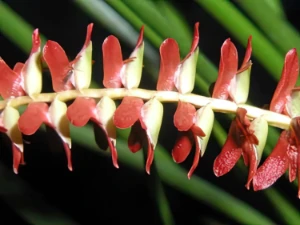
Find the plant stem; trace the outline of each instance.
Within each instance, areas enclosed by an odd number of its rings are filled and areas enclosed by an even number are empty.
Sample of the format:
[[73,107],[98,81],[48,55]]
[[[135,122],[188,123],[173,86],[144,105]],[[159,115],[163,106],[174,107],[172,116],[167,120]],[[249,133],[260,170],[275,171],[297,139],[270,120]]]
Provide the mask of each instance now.
[[42,93],[32,98],[28,96],[22,96],[2,101],[0,101],[0,109],[4,109],[8,105],[14,107],[16,107],[34,102],[52,102],[56,98],[62,101],[74,100],[77,97],[82,97],[99,98],[106,96],[112,99],[121,99],[127,96],[131,96],[138,97],[145,100],[150,100],[152,97],[162,102],[175,102],[182,101],[190,103],[199,108],[209,104],[212,109],[217,112],[228,113],[235,113],[238,107],[244,107],[247,111],[247,116],[252,119],[262,116],[266,119],[269,125],[284,129],[288,129],[291,119],[287,116],[267,110],[265,110],[246,104],[237,104],[232,101],[212,98],[194,94],[182,94],[172,91],[158,91],[142,89],[108,88],[102,89],[85,89],[80,91],[76,90],[69,90],[57,93]]

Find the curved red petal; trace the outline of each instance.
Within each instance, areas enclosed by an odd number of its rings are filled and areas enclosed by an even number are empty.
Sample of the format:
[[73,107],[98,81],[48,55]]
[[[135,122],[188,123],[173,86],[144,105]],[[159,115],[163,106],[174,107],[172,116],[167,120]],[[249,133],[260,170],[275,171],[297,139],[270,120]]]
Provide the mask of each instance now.
[[50,122],[47,115],[48,111],[48,106],[46,103],[40,102],[34,102],[29,104],[24,112],[20,117],[18,121],[18,125],[19,129],[23,134],[27,135],[31,135],[35,133],[43,123],[50,123]]
[[18,174],[19,165],[24,163],[23,160],[23,154],[18,148],[15,144],[12,143],[12,147],[13,159],[13,170],[15,174]]
[[200,37],[199,34],[199,22],[197,22],[196,24],[195,22],[194,30],[193,39],[190,50],[186,57],[183,59],[181,63],[182,63],[188,58],[189,58],[192,53],[197,49]]
[[188,156],[189,155],[194,142],[193,135],[192,137],[191,132],[186,132],[179,132],[179,134],[177,138],[174,146],[172,151],[172,155],[173,159],[176,163],[180,163],[184,161]]
[[195,106],[189,103],[180,101],[179,100],[176,111],[174,115],[174,124],[176,128],[180,131],[187,131],[193,126],[196,113],[196,109]]
[[135,153],[140,150],[143,146],[143,143],[145,135],[144,133],[145,131],[143,130],[139,121],[137,121],[131,128],[131,130],[128,139],[128,146],[131,152]]
[[260,190],[267,188],[273,184],[279,178],[283,175],[288,168],[289,164],[289,160],[287,154],[287,153],[289,146],[289,142],[288,140],[289,136],[287,132],[288,131],[283,131],[281,134],[279,139],[274,149],[262,165],[258,168],[256,173],[254,177],[253,178],[253,187],[255,191]]
[[197,136],[200,137],[205,137],[206,135],[201,128],[195,125],[194,124],[191,128],[192,133]]
[[270,106],[270,110],[278,113],[282,113],[285,107],[286,101],[287,101],[287,97],[291,95],[292,90],[295,86],[298,77],[299,69],[298,58],[296,49],[294,48],[289,51],[286,55],[284,65],[282,72],[281,77],[277,86],[274,93]]
[[194,139],[196,144],[195,153],[193,163],[188,173],[188,179],[192,178],[191,177],[198,165],[201,153],[201,149],[199,145],[199,143],[200,142],[196,141],[197,137],[197,135],[194,135]]
[[252,40],[252,36],[249,36],[247,46],[246,51],[243,62],[239,70],[239,71],[243,71],[247,68],[249,64],[247,63],[250,61],[252,50],[252,46],[251,44]]
[[137,49],[142,45],[143,41],[144,27],[144,25],[143,25],[140,30],[139,36],[137,41],[135,49]]
[[161,44],[160,49],[160,68],[157,85],[157,90],[160,91],[173,91],[175,88],[174,80],[175,74],[176,71],[180,62],[180,57],[179,48],[177,43],[174,39],[168,38],[170,39],[167,39]]
[[231,80],[233,79],[237,72],[238,66],[238,57],[237,50],[234,44],[231,41],[229,37],[223,44],[221,48],[221,57],[219,67],[219,72],[218,77],[214,86],[214,88],[212,96],[213,98],[224,99],[228,99],[229,93],[229,88]]
[[144,103],[142,99],[135,97],[127,96],[125,97],[124,97],[121,103],[117,108],[114,115],[113,120],[116,127],[123,129],[131,127],[139,118],[141,115],[141,110]]
[[10,68],[0,56],[0,95],[5,99],[12,97],[16,97],[25,95],[25,93],[22,87],[22,82],[21,73],[17,73]]
[[32,35],[32,45],[31,54],[35,53],[35,52],[39,51],[40,46],[41,42],[41,40],[39,34],[39,30],[37,29],[35,29]]
[[237,124],[235,119],[231,124],[228,136],[220,154],[217,157],[214,162],[213,168],[214,172],[214,174],[218,177],[223,175],[229,172],[234,166],[236,164],[242,153],[242,146],[239,145],[236,140],[239,137],[235,137],[238,135],[238,129]]
[[87,30],[85,42],[83,48],[83,49],[87,47],[88,47],[89,44],[91,40],[91,37],[93,26],[95,24],[91,23],[87,26]]
[[65,52],[61,46],[56,42],[49,40],[46,44],[43,49],[43,57],[49,68],[51,74],[52,80],[52,85],[55,92],[59,92],[61,91],[73,89],[73,85],[71,83],[69,79],[72,74],[72,67],[70,66],[68,58]]
[[71,151],[68,144],[63,141],[63,145],[67,159],[67,165],[69,170],[72,171],[73,171],[72,162],[71,155]]
[[119,168],[118,161],[118,156],[116,148],[111,139],[107,136],[108,143],[111,153],[112,157],[112,161],[115,168]]
[[96,104],[95,99],[91,98],[79,97],[78,96],[68,108],[66,114],[69,121],[75,126],[81,127],[87,124],[90,119],[95,117]]
[[246,162],[247,160],[246,166],[250,165],[249,166],[248,178],[247,180],[246,187],[249,191],[250,187],[250,184],[257,170],[257,165],[258,167],[257,161],[258,163],[255,150],[253,144],[246,142],[243,147],[243,152],[244,162]]
[[21,72],[25,64],[20,62],[17,62],[14,67],[13,70],[16,74],[21,74]]
[[146,163],[146,171],[150,176],[150,169],[153,162],[154,156],[154,150],[150,140],[149,139],[148,137],[148,153]]
[[121,75],[121,71],[123,64],[122,54],[120,44],[117,38],[116,37],[111,35],[107,37],[104,41],[102,46],[103,58],[103,66],[104,74],[103,83],[104,87],[109,88],[118,88],[122,87]]

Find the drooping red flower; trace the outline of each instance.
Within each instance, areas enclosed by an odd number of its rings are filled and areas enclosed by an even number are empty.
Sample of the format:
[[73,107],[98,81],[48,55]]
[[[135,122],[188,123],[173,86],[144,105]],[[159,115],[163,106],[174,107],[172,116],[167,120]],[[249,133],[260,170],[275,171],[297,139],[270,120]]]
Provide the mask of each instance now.
[[[255,191],[261,190],[269,187],[275,182],[289,169],[289,179],[291,183],[297,178],[300,183],[300,123],[300,117],[294,117],[291,122],[290,129],[282,132],[278,141],[275,147],[272,152],[267,158],[263,164],[259,167],[253,179],[253,186]],[[298,198],[300,198],[300,185],[298,185]]]
[[104,95],[97,104],[94,98],[77,97],[72,104],[68,107],[67,112],[67,116],[69,121],[75,126],[81,127],[87,124],[89,120],[93,121],[96,124],[102,129],[105,139],[101,137],[101,140],[108,140],[106,145],[110,148],[112,155],[113,165],[117,168],[119,168],[117,160],[116,141],[116,130],[112,120],[113,115],[116,109],[114,101]]
[[235,119],[232,121],[226,141],[223,147],[221,153],[217,157],[214,162],[213,169],[216,176],[221,176],[229,172],[234,166],[242,155],[246,166],[249,166],[248,180],[246,186],[249,189],[251,181],[256,172],[259,161],[255,147],[255,145],[258,145],[258,138],[254,135],[254,130],[251,130],[250,126],[251,124],[249,120],[246,116],[247,111],[243,108],[238,107]]
[[130,150],[134,153],[138,151],[146,144],[148,152],[146,163],[146,172],[150,175],[150,168],[154,158],[154,150],[158,140],[158,137],[162,121],[163,111],[163,107],[161,102],[154,98],[151,99],[144,104],[143,100],[135,97],[126,96],[122,101],[115,113],[113,118],[115,126],[121,129],[131,128],[128,140],[128,146]]
[[199,126],[195,124],[196,120],[196,108],[192,104],[184,102],[179,101],[176,111],[174,115],[174,126],[178,129],[179,133],[172,151],[172,155],[175,162],[180,163],[186,159],[190,153],[193,145],[196,144],[194,159],[192,166],[188,174],[189,180],[192,175],[198,164],[200,156],[201,150],[201,146],[197,139],[197,138],[201,138],[207,136]]
[[19,129],[23,134],[27,135],[31,135],[35,133],[43,123],[55,130],[62,140],[63,146],[67,157],[68,169],[72,172],[71,149],[70,151],[71,146],[71,142],[68,124],[68,122],[65,116],[67,108],[66,104],[58,100],[54,100],[49,107],[47,103],[41,102],[33,102],[29,104],[24,112],[20,117],[18,121],[18,125]]

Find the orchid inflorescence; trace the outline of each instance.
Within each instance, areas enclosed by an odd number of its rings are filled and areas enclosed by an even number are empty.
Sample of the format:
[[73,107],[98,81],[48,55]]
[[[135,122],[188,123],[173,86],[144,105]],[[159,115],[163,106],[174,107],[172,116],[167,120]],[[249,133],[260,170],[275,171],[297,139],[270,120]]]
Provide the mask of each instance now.
[[[144,27],[141,28],[135,49],[128,59],[123,59],[120,44],[117,38],[111,35],[105,39],[102,46],[104,75],[103,81],[104,89],[90,89],[92,66],[92,45],[91,36],[93,24],[88,24],[86,37],[83,47],[74,60],[70,61],[62,47],[56,42],[48,40],[42,49],[38,29],[34,30],[32,37],[32,50],[26,63],[17,63],[12,70],[0,57],[0,94],[4,100],[0,102],[0,131],[6,134],[12,142],[13,160],[13,169],[16,174],[20,164],[24,164],[23,152],[24,148],[22,135],[33,135],[43,123],[55,130],[61,139],[67,156],[68,168],[72,171],[71,154],[71,142],[69,123],[78,127],[85,126],[90,120],[101,128],[106,148],[110,149],[114,166],[118,168],[116,144],[116,129],[131,128],[128,140],[128,147],[133,152],[137,152],[146,144],[148,152],[145,171],[150,175],[150,167],[153,161],[155,147],[157,143],[163,116],[163,102],[176,102],[177,107],[174,117],[174,124],[179,133],[172,151],[173,160],[179,164],[186,159],[195,143],[195,153],[193,163],[187,178],[191,177],[206,149],[213,126],[215,112],[232,113],[236,114],[231,124],[227,138],[221,152],[214,161],[213,169],[216,176],[221,176],[229,172],[242,155],[249,172],[246,186],[249,190],[252,181],[254,190],[265,189],[271,185],[289,169],[289,178],[291,182],[297,177],[300,182],[300,100],[300,89],[295,87],[299,69],[297,53],[295,49],[290,50],[286,55],[281,78],[276,89],[268,110],[245,104],[248,97],[252,63],[250,59],[252,51],[251,43],[252,37],[249,37],[243,64],[238,69],[238,56],[236,46],[228,39],[222,44],[218,78],[213,89],[212,98],[193,94],[198,54],[199,30],[199,23],[196,23],[190,51],[184,59],[180,60],[179,47],[175,40],[168,38],[160,45],[160,68],[156,90],[138,89],[142,76],[144,45],[143,38]],[[259,165],[268,134],[268,125],[283,129],[275,148],[261,166]],[[42,61],[46,62],[51,74],[54,93],[42,93]],[[22,105],[27,105],[26,110],[20,115],[17,108]],[[116,106],[115,100],[122,99],[120,105]],[[74,100],[68,107],[66,102],[70,100]],[[300,197],[300,187],[297,195]]]

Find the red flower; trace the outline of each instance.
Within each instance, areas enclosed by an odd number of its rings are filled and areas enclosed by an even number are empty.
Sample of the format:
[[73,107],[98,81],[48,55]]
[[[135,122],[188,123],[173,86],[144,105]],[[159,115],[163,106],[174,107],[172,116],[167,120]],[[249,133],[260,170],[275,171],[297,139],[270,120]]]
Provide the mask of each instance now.
[[180,163],[184,161],[190,153],[192,147],[195,142],[196,146],[193,164],[188,174],[189,180],[192,175],[198,164],[200,156],[201,151],[201,147],[199,142],[198,142],[197,138],[205,137],[206,135],[200,127],[195,124],[196,120],[196,108],[191,104],[179,101],[178,106],[174,115],[174,126],[179,130],[179,135],[176,141],[172,151],[172,155],[175,162]]
[[[229,38],[224,42],[221,48],[221,57],[219,67],[219,72],[218,77],[215,83],[213,93],[211,97],[221,99],[230,99],[237,103],[245,103],[247,99],[249,90],[249,77],[242,73],[248,70],[250,74],[250,69],[252,64],[250,60],[252,49],[251,44],[252,38],[250,35],[248,42],[246,51],[243,62],[239,70],[238,67],[238,55],[237,50],[235,46]],[[246,83],[241,81],[241,79],[248,79]]]
[[[289,169],[289,178],[290,182],[294,181],[297,175],[298,177],[298,183],[300,184],[300,125],[299,108],[297,107],[299,103],[299,88],[295,87],[298,76],[299,69],[298,58],[296,49],[291,49],[286,55],[283,69],[281,77],[274,94],[270,106],[270,110],[288,115],[292,118],[289,129],[282,132],[278,141],[274,149],[264,162],[258,169],[256,174],[253,179],[253,184],[254,190],[261,190],[269,187],[284,174],[287,169]],[[298,196],[300,199],[300,186],[298,184]]]
[[255,145],[258,145],[258,140],[254,133],[254,130],[251,130],[250,126],[250,122],[246,116],[247,111],[243,108],[238,108],[237,110],[235,119],[232,121],[226,141],[223,147],[221,153],[217,157],[214,162],[213,169],[216,176],[221,176],[229,172],[234,166],[237,162],[241,155],[243,156],[245,165],[249,167],[248,179],[246,186],[249,190],[251,180],[252,180],[254,175],[255,175],[259,160],[256,153]]
[[114,101],[108,97],[104,96],[100,100],[97,105],[93,98],[77,97],[72,104],[68,107],[67,112],[67,116],[69,121],[75,126],[81,127],[87,124],[90,119],[102,129],[104,138],[100,137],[102,140],[106,140],[105,144],[104,142],[105,150],[109,145],[112,155],[113,165],[117,168],[119,168],[117,160],[116,141],[116,130],[113,124],[112,118],[116,108]]
[[80,60],[87,60],[88,67],[92,65],[91,59],[88,58],[91,56],[83,57],[83,54],[88,50],[88,54],[91,55],[91,49],[88,49],[89,47],[91,48],[91,36],[93,25],[92,23],[88,25],[87,30],[86,38],[82,49],[75,58],[75,59],[69,62],[69,60],[64,50],[57,42],[49,40],[45,45],[43,49],[43,58],[47,64],[49,68],[51,73],[53,90],[56,92],[78,88],[76,89],[82,89],[82,85],[77,82],[81,77],[79,79],[78,75],[82,76],[81,73],[85,72],[83,82],[85,86],[83,88],[88,88],[90,83],[91,75],[90,67],[84,70],[86,71],[81,71],[77,68],[75,68],[80,62]]

